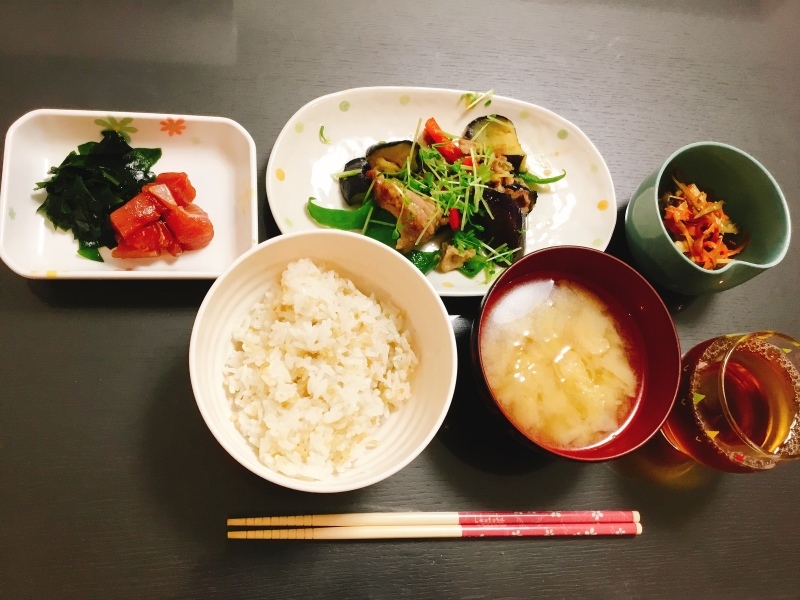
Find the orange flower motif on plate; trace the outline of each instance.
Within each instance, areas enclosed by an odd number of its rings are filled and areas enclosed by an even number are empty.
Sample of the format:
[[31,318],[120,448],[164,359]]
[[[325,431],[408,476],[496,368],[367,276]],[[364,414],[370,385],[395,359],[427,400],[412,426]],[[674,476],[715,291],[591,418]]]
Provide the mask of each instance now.
[[161,127],[161,131],[167,131],[170,137],[174,135],[181,135],[186,128],[185,124],[184,119],[180,118],[176,120],[172,118],[168,118],[160,122]]

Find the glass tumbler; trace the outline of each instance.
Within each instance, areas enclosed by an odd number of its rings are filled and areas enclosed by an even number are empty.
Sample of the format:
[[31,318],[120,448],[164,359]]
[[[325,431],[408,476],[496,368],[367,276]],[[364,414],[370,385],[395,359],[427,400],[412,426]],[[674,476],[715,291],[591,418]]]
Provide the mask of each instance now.
[[662,429],[662,433],[675,448],[709,467],[730,472],[751,473],[770,469],[782,462],[800,458],[800,342],[777,332],[762,331],[752,333],[727,335],[708,340],[694,347],[683,357],[681,380],[675,404]]

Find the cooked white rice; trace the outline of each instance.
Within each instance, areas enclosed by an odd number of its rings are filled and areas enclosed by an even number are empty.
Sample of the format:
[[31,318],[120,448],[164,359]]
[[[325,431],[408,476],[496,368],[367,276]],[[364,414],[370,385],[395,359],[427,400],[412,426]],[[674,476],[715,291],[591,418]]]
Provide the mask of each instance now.
[[381,302],[358,291],[352,282],[333,271],[320,268],[307,258],[289,264],[278,282],[273,282],[232,335],[236,348],[226,363],[224,383],[231,399],[235,426],[255,449],[264,464],[288,476],[315,479],[323,479],[346,470],[370,448],[377,444],[375,434],[382,421],[410,397],[410,378],[418,359],[410,346],[410,335],[404,328],[401,312],[389,302]]

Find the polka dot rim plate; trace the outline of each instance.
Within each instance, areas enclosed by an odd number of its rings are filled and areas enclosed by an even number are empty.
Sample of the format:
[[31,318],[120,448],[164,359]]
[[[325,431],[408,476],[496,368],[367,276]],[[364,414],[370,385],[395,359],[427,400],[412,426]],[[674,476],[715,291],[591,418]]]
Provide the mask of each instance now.
[[[573,245],[604,250],[610,241],[616,221],[616,196],[608,167],[596,147],[578,127],[549,110],[532,104],[494,95],[489,106],[482,104],[467,110],[460,90],[408,87],[370,87],[346,90],[321,97],[305,105],[292,116],[282,130],[271,153],[266,174],[267,200],[278,227],[284,233],[320,228],[306,212],[308,197],[314,197],[319,205],[331,208],[346,208],[333,173],[341,172],[347,160],[364,155],[367,148],[378,142],[413,138],[419,122],[433,116],[445,131],[461,136],[469,121],[488,114],[504,115],[515,124],[520,142],[528,155],[527,168],[537,175],[544,176],[566,170],[568,175],[558,183],[536,187],[540,198],[528,217],[525,253],[552,246]],[[434,271],[427,276],[441,296],[483,296],[491,284],[480,273],[473,280],[456,271],[444,274]]]
[[[12,271],[29,278],[57,279],[214,279],[237,258],[258,243],[258,221],[256,187],[256,150],[251,135],[235,121],[219,117],[70,110],[40,109],[25,114],[9,127],[6,138],[0,194],[0,257]],[[94,262],[77,255],[78,245],[70,232],[58,231],[37,209],[46,197],[44,190],[34,191],[37,182],[47,179],[50,167],[59,165],[68,154],[84,142],[100,140],[103,128],[119,131],[135,147],[160,147],[163,155],[152,170],[157,173],[175,171],[186,172],[197,191],[196,203],[208,213],[215,230],[214,240],[204,249],[156,259],[113,259],[109,249],[100,249],[105,262]]]

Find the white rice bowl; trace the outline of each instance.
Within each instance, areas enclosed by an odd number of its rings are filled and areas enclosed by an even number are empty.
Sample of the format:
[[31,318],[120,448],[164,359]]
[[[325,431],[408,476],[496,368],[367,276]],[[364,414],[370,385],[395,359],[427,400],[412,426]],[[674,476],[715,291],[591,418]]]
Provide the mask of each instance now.
[[[199,410],[214,437],[237,461],[264,479],[293,489],[315,492],[339,492],[362,488],[382,480],[403,468],[421,453],[437,432],[449,408],[455,386],[457,359],[454,333],[443,303],[425,276],[399,253],[363,235],[332,230],[318,230],[278,236],[245,253],[213,283],[197,314],[190,343],[189,363],[192,386]],[[288,294],[281,286],[282,276],[292,262],[300,265],[284,280]],[[320,273],[319,268],[335,271],[343,279]],[[360,293],[349,290],[345,277]]]

